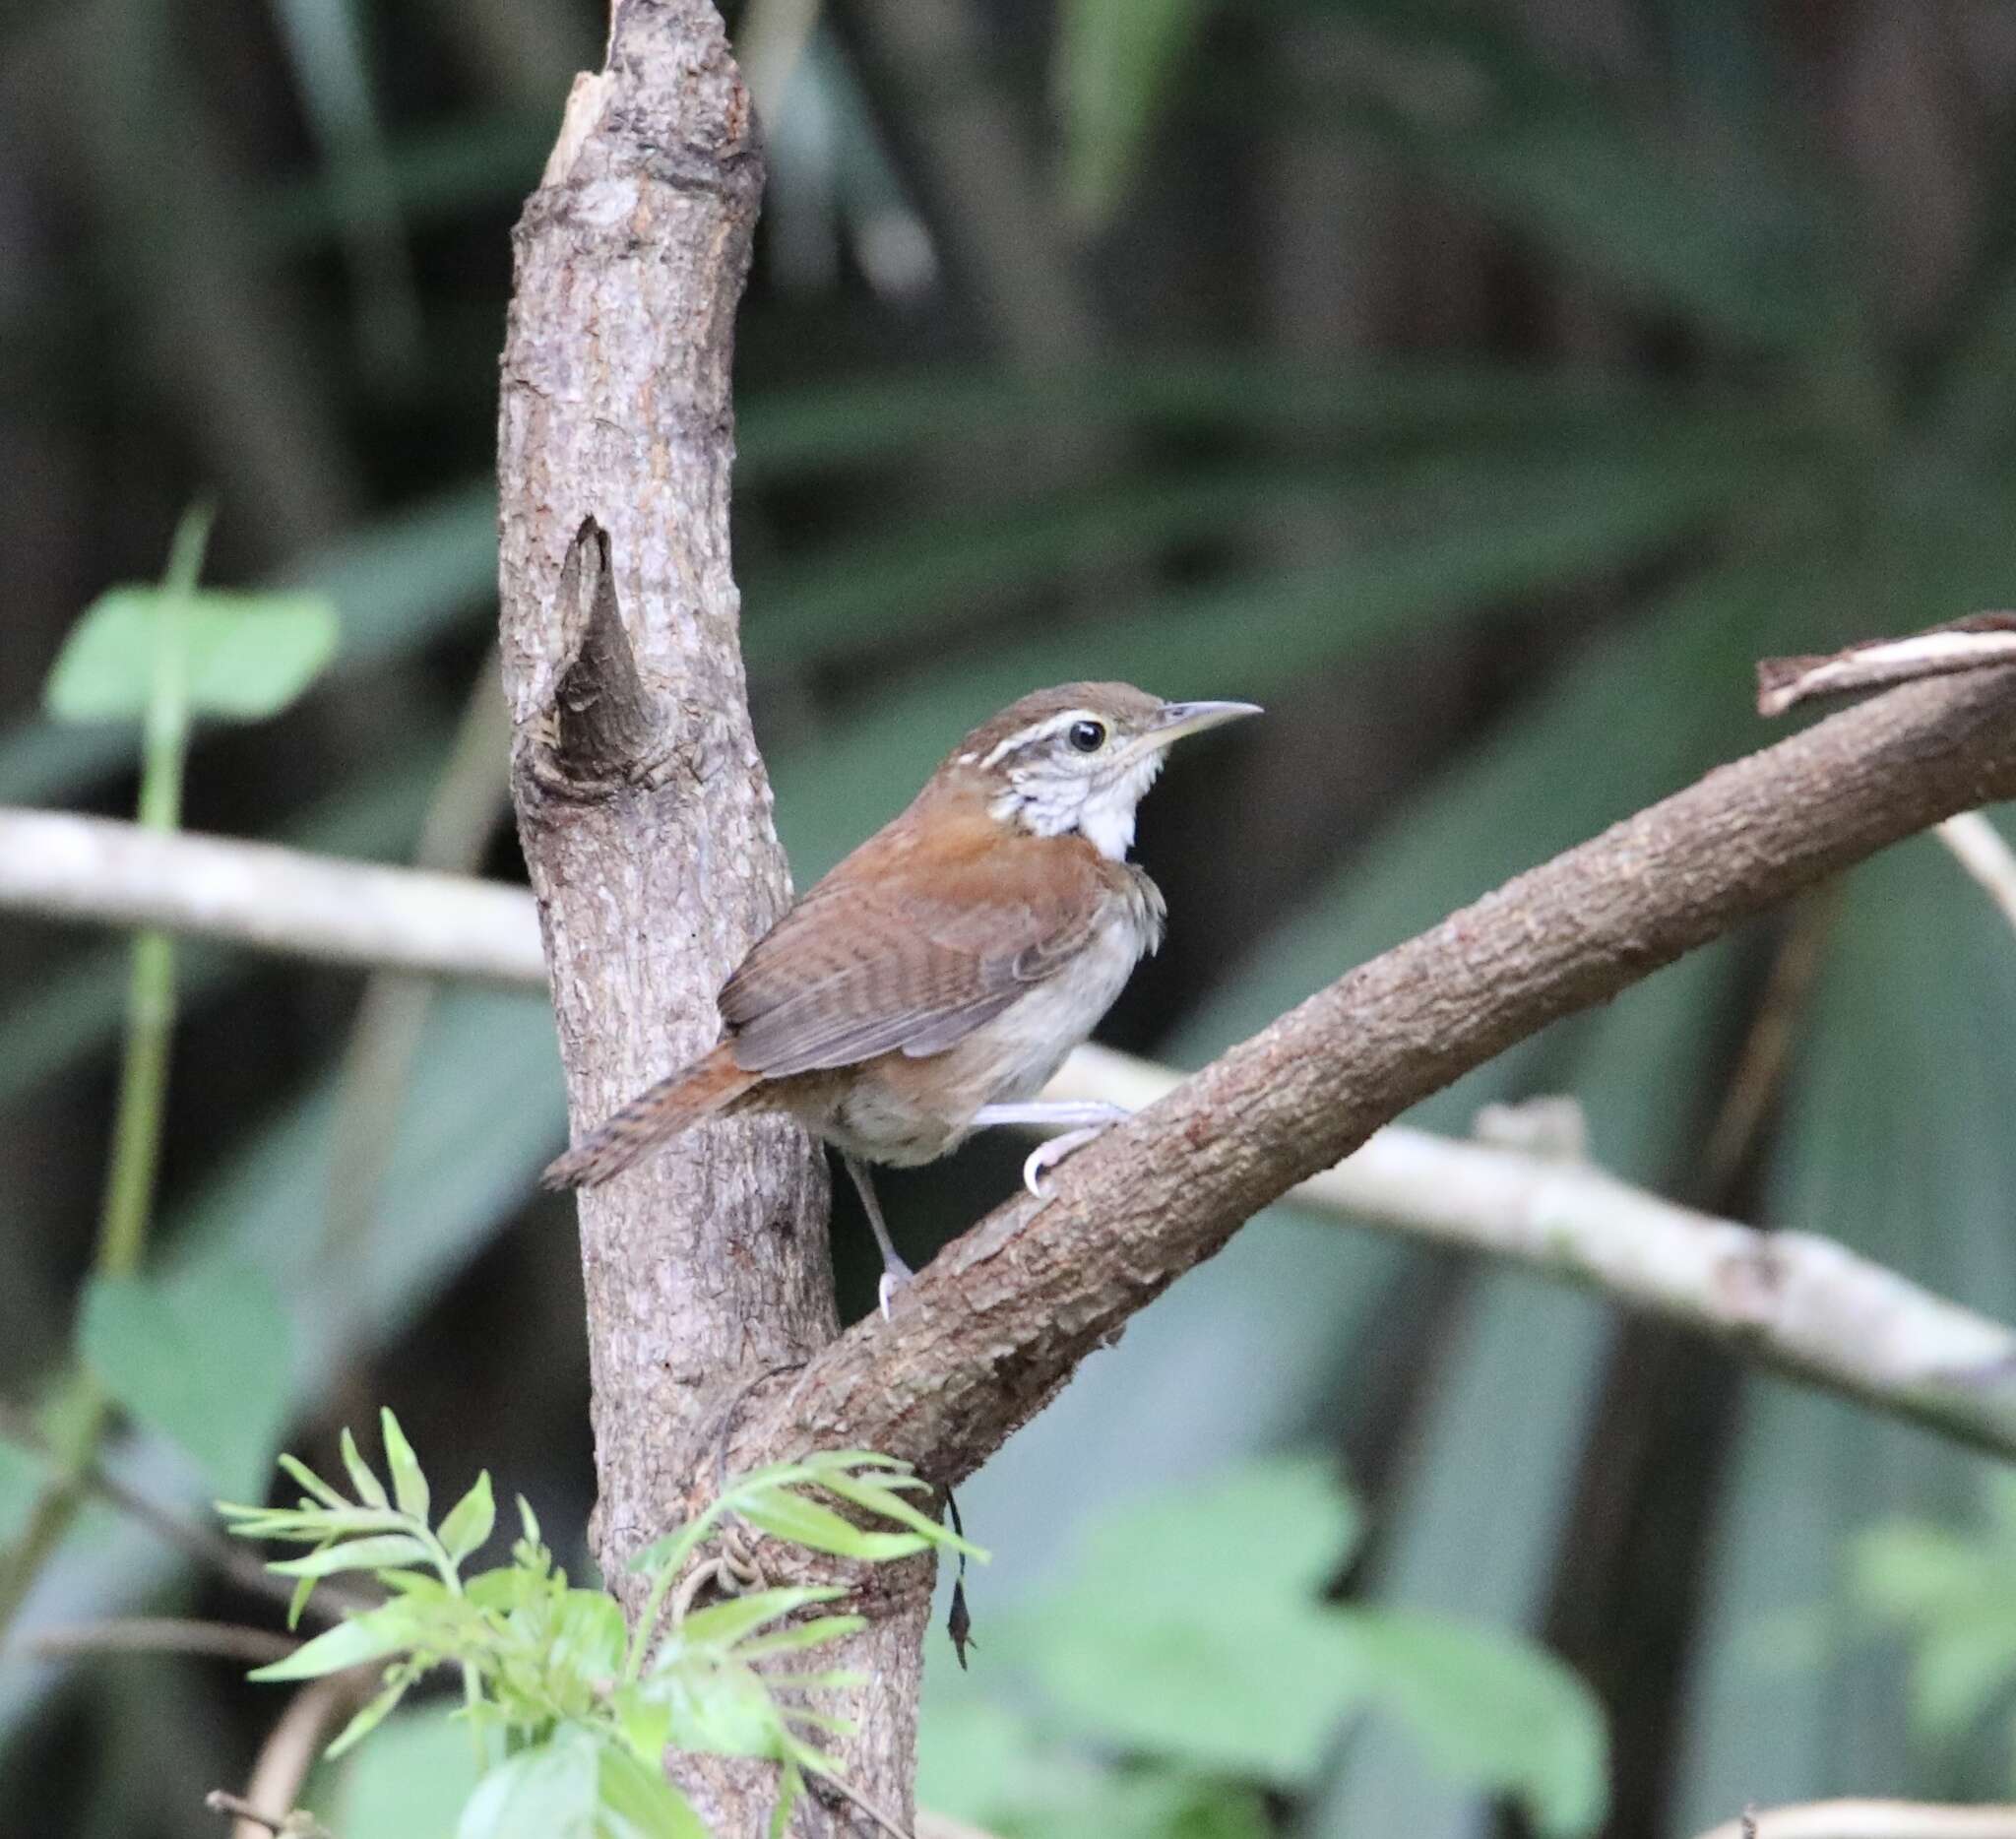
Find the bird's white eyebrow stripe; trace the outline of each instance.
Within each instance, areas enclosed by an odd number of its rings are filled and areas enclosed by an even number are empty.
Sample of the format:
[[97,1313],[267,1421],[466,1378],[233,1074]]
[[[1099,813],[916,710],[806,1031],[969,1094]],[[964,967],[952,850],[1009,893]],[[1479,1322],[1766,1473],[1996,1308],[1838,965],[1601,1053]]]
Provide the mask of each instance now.
[[1091,710],[1073,709],[1036,724],[1011,735],[995,746],[979,764],[983,770],[994,767],[1010,754],[1062,731],[1079,721],[1100,719]]

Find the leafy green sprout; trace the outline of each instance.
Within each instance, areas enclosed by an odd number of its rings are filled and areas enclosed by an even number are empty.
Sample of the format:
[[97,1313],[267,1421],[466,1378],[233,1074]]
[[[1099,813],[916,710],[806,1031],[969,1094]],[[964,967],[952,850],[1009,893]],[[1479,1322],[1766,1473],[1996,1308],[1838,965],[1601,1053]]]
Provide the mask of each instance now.
[[[824,1649],[866,1625],[854,1613],[807,1614],[845,1594],[829,1586],[762,1587],[696,1611],[687,1605],[700,1547],[734,1522],[788,1545],[866,1562],[891,1562],[934,1548],[987,1556],[905,1498],[929,1489],[904,1462],[868,1451],[822,1452],[726,1480],[705,1511],[636,1554],[628,1568],[652,1580],[634,1630],[606,1592],[571,1586],[552,1561],[530,1504],[517,1500],[521,1531],[506,1564],[465,1576],[464,1564],[493,1534],[496,1509],[487,1473],[435,1524],[423,1470],[392,1412],[381,1421],[389,1490],[345,1429],[340,1448],[354,1495],[347,1496],[290,1455],[279,1461],[304,1492],[293,1506],[219,1505],[233,1534],[311,1548],[269,1568],[298,1581],[288,1619],[293,1626],[319,1581],[343,1572],[370,1573],[389,1594],[251,1677],[275,1682],[314,1679],[384,1660],[383,1686],[334,1740],[327,1754],[339,1757],[380,1725],[418,1680],[443,1665],[458,1668],[480,1777],[458,1829],[458,1839],[521,1830],[586,1830],[614,1839],[700,1839],[706,1828],[661,1768],[668,1748],[770,1758],[781,1768],[773,1832],[781,1834],[810,1775],[850,1794],[822,1739],[852,1727],[806,1697],[860,1683],[847,1671],[765,1673],[759,1664]],[[857,1524],[840,1504],[878,1524]]]

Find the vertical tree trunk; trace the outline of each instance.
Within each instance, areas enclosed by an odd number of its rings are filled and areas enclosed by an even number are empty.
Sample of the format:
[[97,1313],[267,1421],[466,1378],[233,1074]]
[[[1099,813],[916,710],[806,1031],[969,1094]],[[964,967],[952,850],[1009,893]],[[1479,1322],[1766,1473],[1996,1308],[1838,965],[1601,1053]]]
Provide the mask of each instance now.
[[[745,948],[782,909],[789,887],[747,713],[728,542],[732,324],[747,266],[763,172],[747,95],[708,0],[621,0],[603,73],[577,78],[556,148],[515,232],[516,282],[502,365],[499,439],[501,630],[519,828],[540,912],[573,1116],[585,1126],[715,1040],[717,990]],[[729,1416],[767,1376],[800,1362],[835,1336],[823,1165],[794,1125],[773,1122],[710,1126],[580,1201],[599,1499],[591,1538],[604,1572],[633,1615],[639,1604],[624,1561],[712,1491],[715,1451]],[[900,1592],[847,1658],[873,1680],[850,1708],[863,1729],[847,1755],[851,1779],[880,1805],[908,1818],[919,1631],[928,1593],[928,1567],[903,1566]],[[776,1780],[767,1765],[680,1768],[702,1813],[723,1836],[762,1831]]]

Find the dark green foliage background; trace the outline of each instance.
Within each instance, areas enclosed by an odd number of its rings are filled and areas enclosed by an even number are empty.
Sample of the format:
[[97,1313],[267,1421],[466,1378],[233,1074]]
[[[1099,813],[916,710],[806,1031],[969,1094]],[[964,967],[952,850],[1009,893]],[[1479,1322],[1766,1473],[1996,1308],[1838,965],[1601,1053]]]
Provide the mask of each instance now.
[[[1453,11],[1397,0],[1077,0],[1052,8],[961,0],[928,79],[893,47],[889,0],[834,0],[783,106],[741,342],[737,550],[754,710],[801,883],[896,807],[967,724],[1040,681],[1123,673],[1168,695],[1263,699],[1270,717],[1181,758],[1146,810],[1140,852],[1169,893],[1172,938],[1108,1021],[1112,1043],[1195,1062],[1368,954],[1770,733],[1750,713],[1750,663],[2008,602],[2016,576],[2016,34],[1993,0],[1917,7],[1712,0],[1495,0]],[[341,609],[342,653],[314,696],[277,723],[206,738],[191,768],[191,826],[408,860],[494,617],[492,417],[512,222],[600,23],[586,3],[23,0],[0,23],[0,800],[129,810],[131,733],[44,726],[38,688],[70,620],[106,584],[156,576],[178,510],[214,491],[213,580],[320,587]],[[1846,1537],[1880,1518],[1964,1511],[1987,1465],[1840,1404],[1796,1394],[1580,1297],[1283,1213],[1150,1309],[971,1490],[967,1524],[997,1554],[976,1613],[1042,1600],[1088,1516],[1286,1442],[1350,1462],[1372,1535],[1346,1581],[1367,1599],[1543,1633],[1595,1682],[1614,1721],[1614,1835],[1687,1834],[1752,1802],[1852,1792],[1998,1795],[2009,1773],[1999,1742],[1913,1741],[1899,1658],[1830,1618]],[[395,1404],[450,1496],[485,1466],[535,1501],[562,1559],[593,1495],[570,1210],[531,1189],[564,1128],[548,1018],[536,1000],[449,989],[430,1013],[363,1254],[326,1260],[333,1124],[356,978],[190,948],[158,1243],[168,1268],[249,1256],[281,1286],[298,1324],[290,1444],[317,1459],[367,1401]],[[1853,875],[1836,898],[1737,938],[1521,1049],[1422,1110],[1456,1132],[1486,1098],[1574,1091],[1606,1166],[1716,1210],[1829,1234],[1986,1311],[2016,1317],[2016,943],[1935,845],[1920,841]],[[0,979],[0,1391],[29,1401],[65,1363],[101,1172],[124,966],[117,942],[8,919]],[[158,1836],[214,1832],[202,1791],[238,1780],[277,1704],[217,1664],[151,1659],[45,1668],[0,1664],[0,1830]],[[1338,1748],[1315,1791],[1266,1807],[1287,1831],[1455,1839],[1494,1817],[1376,1719]],[[230,1618],[260,1613],[128,1529],[96,1521],[51,1573],[43,1619],[75,1621],[148,1603]],[[1817,972],[1795,995],[1793,1048],[1734,1159],[1707,1155],[1789,927],[1816,928]],[[888,1185],[897,1236],[920,1254],[1008,1190],[1019,1151],[1003,1144]],[[841,1201],[843,1303],[866,1305],[865,1234]],[[991,123],[1008,154],[951,172],[946,150]],[[521,873],[503,822],[485,866]],[[0,1536],[22,1494],[0,1466]],[[1013,238],[1025,192],[1041,236]]]

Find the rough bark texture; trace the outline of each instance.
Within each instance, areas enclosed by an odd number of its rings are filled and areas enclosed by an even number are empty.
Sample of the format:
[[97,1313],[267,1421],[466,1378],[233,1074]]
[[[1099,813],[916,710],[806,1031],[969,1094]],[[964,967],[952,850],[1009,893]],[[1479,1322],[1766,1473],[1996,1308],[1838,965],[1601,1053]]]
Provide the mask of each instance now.
[[1652,971],[1829,874],[1955,812],[2016,795],[2016,669],[1907,685],[1729,767],[1512,882],[1324,989],[1061,1167],[1045,1203],[1018,1197],[948,1247],[905,1293],[895,1322],[857,1325],[743,1423],[736,1460],[808,1444],[860,1443],[910,1458],[934,1480],[952,1485],[973,1471],[1068,1377],[1075,1364],[1183,1272],[1217,1251],[1244,1220],[1297,1182],[1342,1158],[1406,1108],[1558,1017],[1607,999]]
[[[715,992],[753,938],[780,913],[789,890],[746,708],[728,546],[732,332],[763,177],[747,97],[707,0],[626,0],[615,15],[605,71],[577,79],[555,153],[515,232],[516,285],[501,371],[500,435],[502,653],[514,727],[513,796],[541,920],[573,1116],[588,1125],[716,1038]],[[710,1490],[723,1417],[767,1373],[804,1359],[835,1335],[822,1164],[792,1125],[740,1123],[696,1133],[580,1202],[599,1499],[591,1536],[606,1575],[637,1610],[624,1561]],[[881,1618],[847,1659],[873,1680],[850,1708],[864,1734],[846,1749],[851,1778],[880,1804],[908,1813],[918,1651],[929,1567],[879,1579]],[[763,1831],[775,1771],[725,1763],[681,1773],[701,1811],[723,1835]]]

